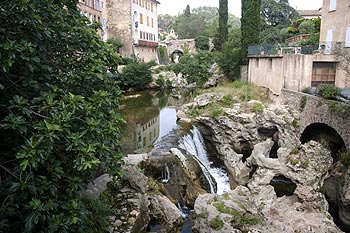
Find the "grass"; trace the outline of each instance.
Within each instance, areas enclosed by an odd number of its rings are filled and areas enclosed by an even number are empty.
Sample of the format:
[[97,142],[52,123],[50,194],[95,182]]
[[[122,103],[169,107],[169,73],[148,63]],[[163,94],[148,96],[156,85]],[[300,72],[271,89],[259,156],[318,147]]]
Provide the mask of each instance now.
[[216,230],[220,230],[224,225],[224,223],[222,219],[221,219],[219,215],[217,216],[209,222],[211,228]]
[[264,106],[260,103],[256,103],[251,107],[251,111],[257,114],[261,114],[263,112],[264,108]]
[[[245,103],[253,99],[258,100],[263,103],[267,103],[269,101],[268,96],[268,90],[262,87],[258,87],[241,81],[237,81],[233,82],[226,81],[221,83],[217,86],[212,88],[206,89],[196,89],[189,92],[185,94],[187,98],[193,99],[197,96],[207,93],[218,93],[223,94],[223,98],[219,101],[213,102],[204,107],[200,108],[194,108],[190,111],[192,116],[207,116],[215,118],[220,116],[225,113],[224,108],[230,107],[234,104],[240,102]],[[264,106],[261,104],[255,104],[252,109],[247,108],[244,110],[252,111],[256,113],[262,113]]]

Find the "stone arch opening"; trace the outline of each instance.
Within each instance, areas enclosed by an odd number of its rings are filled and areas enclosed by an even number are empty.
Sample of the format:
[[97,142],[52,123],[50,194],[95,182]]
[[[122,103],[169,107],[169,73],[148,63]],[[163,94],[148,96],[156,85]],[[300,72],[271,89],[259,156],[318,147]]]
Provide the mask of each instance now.
[[172,52],[171,57],[172,62],[177,63],[179,62],[179,60],[184,54],[183,52],[179,50],[174,50],[176,51]]
[[333,128],[323,123],[312,123],[306,127],[301,135],[300,140],[302,144],[303,144],[311,140],[313,140],[319,142],[325,146],[327,146],[330,151],[334,161],[335,162],[339,160],[338,152],[343,149],[345,149],[345,145],[344,141],[337,131]]

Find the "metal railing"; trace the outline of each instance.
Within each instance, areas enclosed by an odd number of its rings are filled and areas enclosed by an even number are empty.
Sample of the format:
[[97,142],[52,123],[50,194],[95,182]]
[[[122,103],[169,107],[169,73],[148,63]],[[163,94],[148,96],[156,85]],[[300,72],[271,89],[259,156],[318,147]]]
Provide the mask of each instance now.
[[285,46],[267,45],[254,45],[248,47],[248,56],[254,56],[259,55],[263,56],[268,55],[273,55],[294,54],[310,54],[319,53],[319,47],[318,45],[298,46],[289,46],[283,47]]

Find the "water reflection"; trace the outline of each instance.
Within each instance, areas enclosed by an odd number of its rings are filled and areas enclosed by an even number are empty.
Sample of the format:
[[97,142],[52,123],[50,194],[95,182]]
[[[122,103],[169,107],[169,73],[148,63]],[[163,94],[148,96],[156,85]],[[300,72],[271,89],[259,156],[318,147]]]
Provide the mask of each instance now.
[[124,153],[142,153],[149,152],[152,148],[155,142],[167,134],[172,130],[177,127],[176,120],[176,110],[172,107],[166,107],[168,103],[171,93],[167,92],[143,91],[126,95],[121,107],[121,113],[126,122],[125,126],[122,129],[122,144]]

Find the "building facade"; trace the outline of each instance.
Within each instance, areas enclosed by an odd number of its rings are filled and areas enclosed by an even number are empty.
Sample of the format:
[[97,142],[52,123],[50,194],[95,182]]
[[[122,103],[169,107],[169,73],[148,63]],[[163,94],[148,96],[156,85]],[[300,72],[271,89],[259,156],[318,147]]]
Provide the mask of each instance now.
[[324,0],[322,10],[322,18],[320,36],[320,46],[324,46],[326,54],[331,54],[335,47],[339,47],[349,49],[350,47],[350,0]]
[[80,10],[81,14],[85,16],[90,19],[91,22],[95,21],[98,22],[102,23],[102,12],[103,4],[102,0],[79,0],[78,7]]
[[344,61],[339,58],[339,51],[344,54],[350,54],[350,0],[323,0],[322,17],[319,44],[319,49],[312,54],[286,54],[266,55],[256,54],[249,56],[248,81],[257,85],[268,87],[274,93],[279,95],[283,87],[295,91],[301,91],[305,88],[312,87],[317,87],[321,84],[333,84],[340,88],[350,88],[349,75],[342,67],[343,62],[350,64],[350,60]]
[[158,46],[158,30],[157,9],[158,1],[154,0],[106,0],[106,12],[107,30],[108,38],[113,38],[121,40],[124,46],[120,50],[120,55],[129,57],[133,55],[146,61],[156,60],[158,62],[157,50]]

